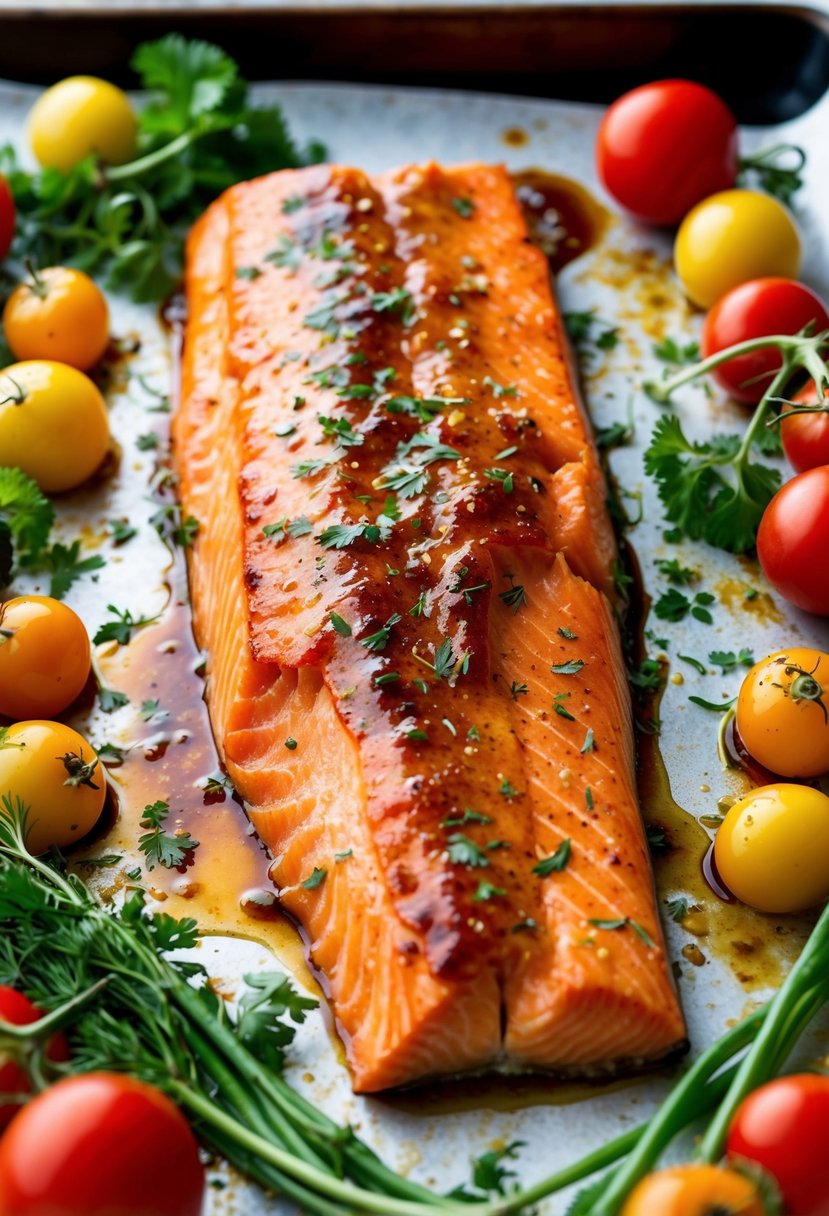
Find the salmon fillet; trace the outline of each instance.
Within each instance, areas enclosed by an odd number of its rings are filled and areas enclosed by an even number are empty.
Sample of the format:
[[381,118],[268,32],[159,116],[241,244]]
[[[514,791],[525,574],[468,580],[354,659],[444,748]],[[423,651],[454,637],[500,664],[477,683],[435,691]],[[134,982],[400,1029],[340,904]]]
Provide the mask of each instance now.
[[614,540],[589,425],[579,404],[544,257],[531,245],[509,178],[501,167],[429,165],[370,178],[356,169],[326,166],[282,172],[232,188],[209,209],[190,235],[187,260],[188,319],[174,435],[183,509],[201,522],[189,561],[194,628],[208,659],[207,701],[222,758],[273,861],[271,872],[283,905],[300,926],[345,1044],[355,1092],[370,1092],[464,1070],[511,1069],[593,1073],[659,1060],[683,1043],[684,1025],[666,959],[635,783],[631,710],[613,601]]

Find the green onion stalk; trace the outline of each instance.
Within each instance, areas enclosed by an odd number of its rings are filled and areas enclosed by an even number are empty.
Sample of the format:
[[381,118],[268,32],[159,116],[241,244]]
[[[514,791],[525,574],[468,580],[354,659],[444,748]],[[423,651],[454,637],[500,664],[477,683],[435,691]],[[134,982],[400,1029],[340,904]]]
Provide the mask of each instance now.
[[[21,988],[46,1012],[37,1022],[22,1027],[0,1022],[0,1048],[26,1062],[38,1090],[62,1075],[103,1069],[130,1073],[161,1088],[189,1115],[202,1142],[258,1184],[295,1202],[302,1210],[322,1216],[380,1213],[385,1216],[462,1216],[472,1208],[482,1216],[519,1216],[558,1192],[610,1169],[588,1216],[614,1216],[634,1184],[654,1166],[677,1134],[714,1112],[698,1151],[703,1160],[717,1161],[732,1113],[746,1093],[780,1069],[796,1040],[829,996],[829,911],[825,912],[776,998],[737,1025],[693,1062],[649,1123],[628,1132],[533,1185],[495,1198],[442,1196],[399,1176],[350,1130],[328,1118],[288,1085],[267,1043],[287,1044],[294,1032],[277,1016],[289,1008],[291,1020],[299,1023],[312,1003],[293,994],[294,1001],[271,1012],[254,1002],[253,1037],[246,1013],[234,1018],[211,991],[204,968],[167,954],[196,943],[195,922],[147,912],[142,888],[128,890],[122,906],[110,912],[63,863],[31,855],[25,845],[25,809],[5,797],[0,818],[0,917],[6,927],[0,955],[0,978]],[[46,1054],[47,1040],[60,1028],[69,1035],[71,1055],[67,1063],[50,1062]]]

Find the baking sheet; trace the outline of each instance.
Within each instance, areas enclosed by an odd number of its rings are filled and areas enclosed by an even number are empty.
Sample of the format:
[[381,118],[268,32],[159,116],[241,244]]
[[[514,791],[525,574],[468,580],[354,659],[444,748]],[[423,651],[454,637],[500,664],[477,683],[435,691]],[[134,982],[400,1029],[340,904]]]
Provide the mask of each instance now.
[[[717,594],[713,624],[651,622],[670,641],[671,675],[662,706],[662,749],[675,799],[695,818],[716,811],[718,797],[742,792],[743,777],[720,771],[715,748],[716,719],[688,703],[691,692],[715,701],[734,693],[740,677],[700,676],[674,656],[752,647],[757,657],[791,643],[829,647],[828,627],[769,596],[756,565],[692,544],[664,546],[662,515],[652,484],[643,477],[642,452],[661,410],[638,389],[643,380],[663,373],[651,346],[665,335],[689,341],[698,335],[699,317],[692,314],[670,275],[668,238],[617,219],[596,248],[564,269],[557,286],[565,311],[594,310],[603,321],[620,328],[617,349],[597,353],[585,369],[585,391],[597,426],[623,419],[631,402],[636,427],[636,442],[611,454],[611,466],[625,488],[642,495],[643,519],[630,533],[648,591],[658,595],[666,586],[655,576],[654,559],[671,555],[702,572],[700,587]],[[573,177],[600,196],[591,153],[601,111],[596,107],[491,96],[310,84],[256,87],[256,100],[279,102],[299,143],[321,136],[336,160],[359,164],[370,172],[431,157],[453,163],[468,159],[501,160],[514,170],[536,167]],[[376,1099],[355,1099],[320,1014],[298,1032],[289,1078],[334,1118],[348,1121],[403,1173],[445,1190],[468,1179],[470,1158],[513,1139],[525,1142],[517,1164],[522,1182],[530,1183],[646,1118],[672,1082],[668,1074],[602,1089],[572,1104],[569,1090],[548,1083],[545,1103],[504,1111],[501,1099],[482,1097],[480,1108],[436,1115],[426,1105],[415,1113]],[[120,338],[140,334],[142,348],[111,395],[112,429],[123,450],[121,476],[89,498],[74,496],[61,509],[60,531],[69,539],[82,533],[86,545],[104,542],[105,520],[121,516],[141,525],[141,541],[107,553],[107,565],[99,574],[76,585],[68,597],[94,632],[111,602],[150,616],[164,609],[168,594],[164,579],[170,556],[147,523],[155,507],[146,493],[155,455],[138,451],[135,438],[146,429],[153,391],[167,392],[170,376],[170,345],[155,311],[112,298],[114,333]],[[829,290],[829,218],[824,201],[829,179],[829,146],[825,138],[829,102],[784,127],[748,134],[746,147],[783,140],[802,144],[809,152],[806,188],[798,195],[797,212],[804,240],[806,280],[825,295]],[[689,934],[669,921],[670,955],[681,963],[680,989],[694,1051],[702,1049],[767,993],[744,985],[706,946],[704,967],[690,966],[680,956]],[[676,408],[691,437],[740,427],[745,415],[718,395],[691,388],[676,397]],[[243,972],[274,965],[262,947],[235,939],[208,938],[198,953],[201,961],[230,987]],[[210,1191],[209,1216],[263,1216],[290,1211],[289,1206],[231,1179],[230,1186]],[[19,86],[0,85],[0,139],[22,143],[21,123],[35,92]],[[92,738],[121,740],[134,726],[129,708],[92,723]],[[760,589],[763,612],[745,612],[740,587]],[[551,1216],[567,1206],[561,1197],[540,1208]]]

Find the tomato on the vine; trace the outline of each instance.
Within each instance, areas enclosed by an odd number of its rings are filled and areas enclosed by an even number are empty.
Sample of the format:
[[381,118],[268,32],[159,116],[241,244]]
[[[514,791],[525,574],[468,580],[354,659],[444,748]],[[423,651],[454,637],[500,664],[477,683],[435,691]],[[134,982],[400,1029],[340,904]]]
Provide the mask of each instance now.
[[11,1124],[0,1142],[0,1210],[4,1216],[200,1216],[204,1193],[204,1173],[195,1139],[183,1115],[163,1093],[144,1083],[125,1076],[105,1073],[91,1073],[63,1079],[32,1100]]
[[806,910],[829,897],[829,797],[817,790],[804,785],[779,783],[753,789],[728,810],[715,838],[714,857],[718,873],[727,887],[741,902],[766,913],[783,914]]
[[78,732],[60,723],[32,720],[17,723],[7,728],[0,751],[0,796],[10,795],[13,803],[19,800],[28,810],[26,844],[33,854],[43,853],[53,846],[63,849],[78,841],[94,827],[102,812],[106,794],[106,776],[92,747]]
[[[28,1025],[37,1021],[43,1016],[41,1011],[21,993],[9,986],[0,985],[0,1020],[16,1026]],[[32,1089],[31,1080],[24,1066],[10,1055],[5,1057],[0,1051],[0,1095],[28,1095]],[[69,1057],[66,1039],[62,1032],[57,1032],[50,1038],[45,1053],[48,1060],[55,1063],[66,1061]],[[12,1102],[0,1103],[0,1132],[21,1109],[20,1103]]]
[[770,1174],[778,1184],[787,1216],[829,1216],[829,1081],[829,1077],[807,1074],[781,1077],[757,1089],[746,1098],[736,1112],[728,1134],[727,1149],[729,1157],[754,1162]]
[[31,280],[19,284],[8,298],[3,313],[3,325],[8,345],[18,360],[50,359],[86,371],[99,361],[109,341],[109,316],[107,302],[102,292],[89,276],[79,270],[68,267],[49,267],[32,273]]
[[744,189],[731,189],[712,195],[692,209],[682,222],[677,234],[674,251],[675,268],[683,288],[692,301],[701,307],[709,308],[730,290],[747,281],[770,276],[796,278],[800,266],[801,248],[798,232],[789,212],[778,200],[766,194]]
[[597,169],[605,188],[623,208],[642,221],[662,225],[678,223],[693,206],[712,193],[729,188],[736,178],[738,137],[736,119],[725,103],[713,91],[700,84],[680,78],[648,83],[621,96],[606,111],[598,133],[596,149]]
[[[823,465],[829,465],[829,391],[819,404],[815,383],[810,380],[807,385],[792,398],[792,405],[783,405],[783,420],[780,425],[783,448],[787,458],[797,473]],[[793,413],[791,408],[819,405],[824,409],[806,413]]]
[[808,779],[829,772],[829,654],[811,648],[793,648],[772,654],[752,667],[743,680],[736,707],[736,727],[742,742],[752,757],[768,770],[781,776]]
[[713,1216],[765,1216],[765,1207],[757,1183],[745,1175],[731,1169],[705,1164],[690,1164],[667,1168],[646,1177],[635,1187],[622,1209],[621,1216]]
[[106,406],[100,391],[85,374],[63,363],[46,360],[30,360],[8,366],[0,374],[0,465],[17,466],[36,481],[45,493],[58,493],[79,487],[99,468],[108,450],[110,438]]
[[757,534],[757,554],[766,577],[773,587],[789,601],[805,611],[821,615],[829,614],[829,464],[802,472],[782,486],[766,508]]
[[90,642],[83,622],[71,608],[55,599],[43,596],[21,596],[0,605],[0,713],[12,719],[51,718],[65,710],[78,696],[86,684],[90,670]]
[[137,122],[132,106],[123,91],[107,81],[92,76],[72,76],[61,81],[43,92],[30,111],[27,123],[27,131],[32,151],[40,164],[67,172],[87,156],[94,155],[106,164],[119,165],[132,159],[136,151]]
[[[779,334],[796,334],[810,324],[817,333],[829,328],[829,313],[820,297],[808,287],[792,279],[776,277],[765,277],[742,283],[722,296],[707,315],[702,331],[701,350],[705,358],[738,343]],[[767,347],[728,360],[713,371],[714,378],[736,399],[750,403],[759,402],[782,363],[782,355],[778,349]]]

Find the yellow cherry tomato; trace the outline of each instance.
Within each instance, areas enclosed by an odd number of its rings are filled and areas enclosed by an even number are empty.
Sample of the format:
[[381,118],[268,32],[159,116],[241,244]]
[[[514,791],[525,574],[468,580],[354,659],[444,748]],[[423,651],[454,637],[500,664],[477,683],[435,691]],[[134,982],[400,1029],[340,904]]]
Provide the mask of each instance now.
[[65,267],[53,267],[37,271],[30,282],[19,284],[8,298],[3,314],[3,326],[8,344],[17,360],[44,359],[58,360],[85,372],[100,360],[109,341],[109,315],[106,299],[95,283],[82,271]]
[[13,719],[50,718],[66,709],[77,697],[86,685],[90,670],[90,642],[83,622],[71,608],[52,597],[22,596],[8,601],[0,607],[0,714]]
[[66,172],[87,156],[94,155],[107,164],[118,165],[133,159],[136,149],[137,121],[129,101],[123,91],[106,81],[90,76],[73,76],[61,81],[45,91],[33,106],[27,121],[27,132],[31,148],[39,163]]
[[765,1208],[756,1183],[747,1176],[725,1168],[704,1164],[689,1164],[664,1169],[643,1179],[634,1189],[623,1207],[621,1216],[714,1216],[764,1216]]
[[0,748],[0,797],[10,796],[13,807],[19,799],[27,809],[27,845],[32,853],[39,854],[54,846],[63,849],[82,839],[96,825],[103,809],[106,792],[106,778],[96,754],[90,745],[80,734],[63,724],[42,720],[31,720],[14,724],[7,729]]
[[736,708],[736,725],[740,738],[751,756],[771,772],[786,777],[810,778],[829,772],[829,654],[809,648],[794,648],[772,654],[754,666],[746,676],[741,687]]
[[13,364],[0,373],[0,466],[17,466],[36,481],[45,493],[56,493],[75,488],[87,480],[103,461],[109,446],[109,430],[105,403],[98,389],[85,374],[61,362],[38,360]]
[[733,189],[714,194],[691,210],[679,226],[674,249],[675,269],[683,288],[692,301],[703,308],[710,308],[729,290],[747,281],[768,276],[796,278],[800,267],[801,247],[797,229],[787,209],[770,195],[747,190]]
[[829,897],[829,796],[807,786],[781,783],[757,788],[734,804],[726,814],[715,839],[714,853],[717,869],[727,888],[742,902],[763,912],[781,914],[804,911]]

